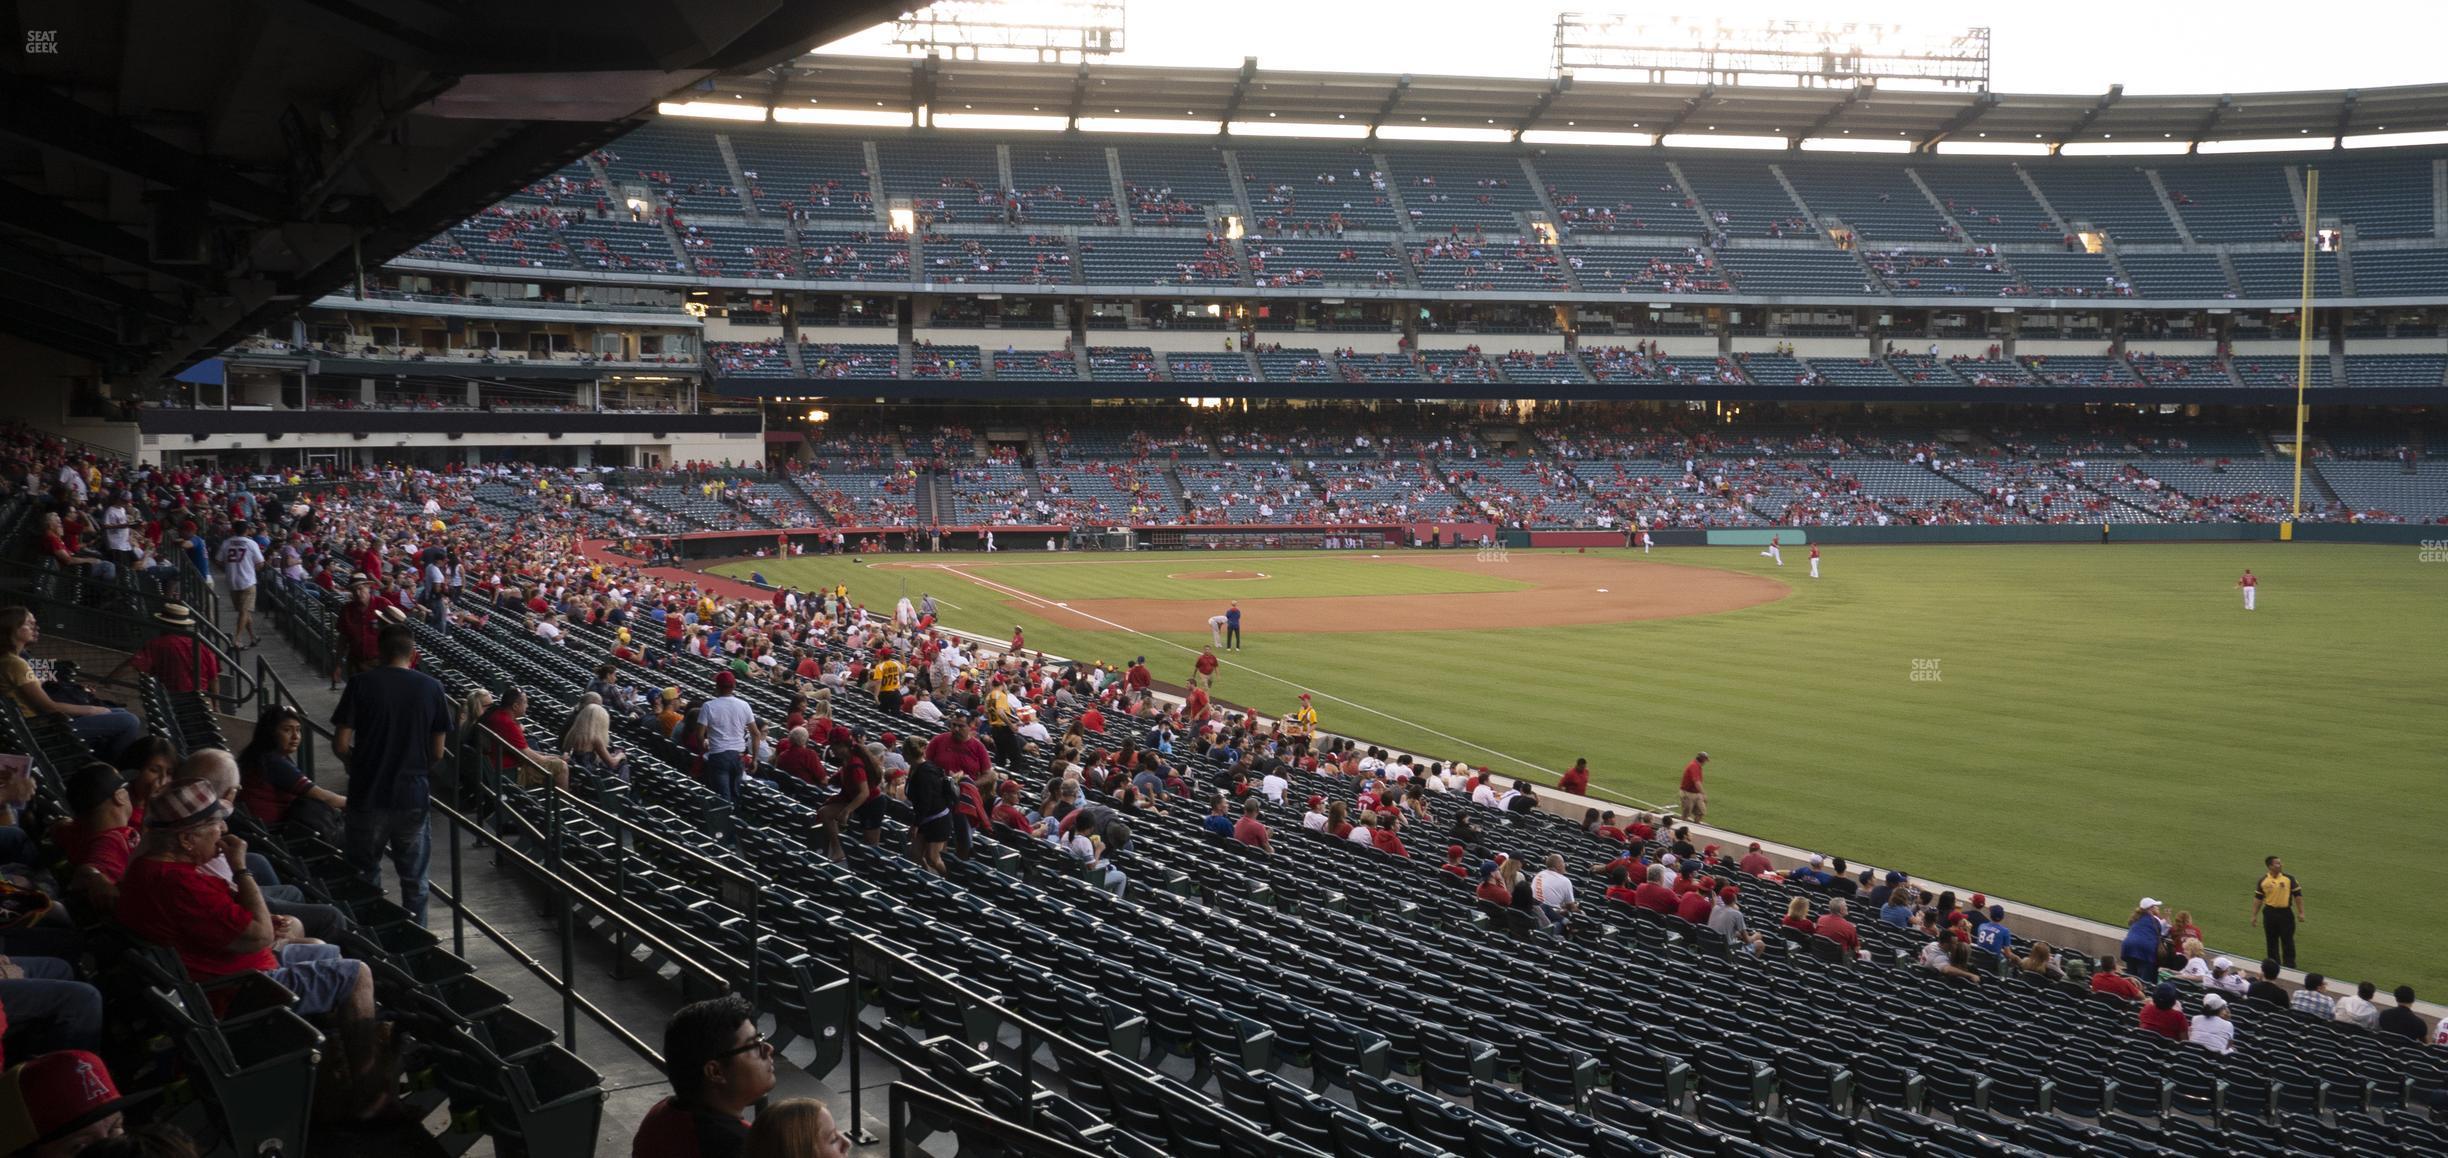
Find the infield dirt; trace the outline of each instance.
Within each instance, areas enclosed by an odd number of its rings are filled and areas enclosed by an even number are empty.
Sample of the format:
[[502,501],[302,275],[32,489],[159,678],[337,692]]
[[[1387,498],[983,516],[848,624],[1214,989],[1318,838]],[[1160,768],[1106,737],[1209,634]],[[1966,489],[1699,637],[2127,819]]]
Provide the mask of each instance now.
[[[1516,555],[1505,561],[1482,561],[1471,555],[1404,554],[1388,564],[1481,573],[1534,585],[1528,589],[1500,592],[1267,598],[1264,581],[1253,581],[1247,594],[1239,596],[1248,631],[1305,633],[1461,630],[1582,625],[1713,614],[1775,601],[1791,594],[1791,587],[1772,579],[1710,568],[1576,555]],[[1024,594],[1002,600],[1005,606],[1088,630],[1117,630],[1116,625],[1146,632],[1203,632],[1218,609],[1212,600],[1102,599],[1056,602]],[[992,584],[994,563],[948,565],[946,569]]]

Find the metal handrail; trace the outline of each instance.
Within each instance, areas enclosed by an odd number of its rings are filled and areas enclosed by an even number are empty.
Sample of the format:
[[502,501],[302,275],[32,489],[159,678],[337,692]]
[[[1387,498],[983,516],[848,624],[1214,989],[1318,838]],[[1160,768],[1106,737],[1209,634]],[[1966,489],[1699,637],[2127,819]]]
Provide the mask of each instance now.
[[[842,964],[853,979],[865,975],[859,967],[864,963],[900,977],[913,978],[958,996],[964,1008],[989,1011],[1019,1032],[1019,1057],[1033,1057],[1039,1042],[1063,1046],[1082,1054],[1129,1059],[1110,1050],[1084,1046],[1065,1033],[1053,1030],[1018,1012],[994,995],[984,994],[925,965],[857,929],[842,929],[845,939]],[[847,1052],[851,1068],[850,1083],[852,1122],[858,1121],[862,1099],[855,1004],[845,1011],[845,1032],[852,1035]],[[1325,1158],[1319,1151],[1287,1141],[1280,1143],[1280,1152],[1293,1158]],[[1157,1085],[1154,1095],[1170,1101],[1175,1093]],[[1219,1112],[1235,1116],[1231,1110],[1218,1106]],[[1128,1080],[1128,1075],[1114,1074],[1115,1080]],[[987,1122],[1003,1121],[987,1114]]]
[[[134,654],[162,630],[151,618],[122,610],[88,606],[74,600],[25,589],[0,589],[0,602],[17,602],[36,612],[41,622],[57,625],[57,633],[66,639]],[[221,674],[231,680],[237,690],[227,696],[209,687],[202,691],[217,708],[243,702],[252,695],[247,673],[210,624],[199,618],[194,636],[199,660],[208,651],[218,663]],[[101,678],[109,673],[92,673],[96,682],[110,682]]]
[[997,1116],[967,1100],[934,1093],[904,1080],[891,1083],[887,1092],[891,1158],[902,1158],[923,1153],[908,1141],[916,1114],[922,1110],[927,1116],[947,1118],[991,1133],[996,1145],[1038,1158],[1095,1158],[1090,1151]]
[[[562,967],[558,974],[484,919],[468,912],[461,898],[463,894],[459,829],[484,830],[483,826],[439,799],[428,804],[453,826],[448,839],[450,887],[429,886],[452,910],[453,953],[465,956],[465,927],[471,924],[515,962],[526,968],[561,996],[564,1008],[563,1047],[576,1051],[576,1015],[582,1012],[604,1027],[630,1049],[659,1069],[665,1062],[660,1052],[591,1000],[576,992],[572,929],[566,917],[570,905],[563,903],[565,918],[561,928]],[[495,853],[511,858],[549,887],[558,887],[565,897],[574,892],[567,879],[522,853],[495,842]],[[673,960],[695,966],[682,953],[667,951]],[[606,918],[629,927],[630,923],[618,914],[606,913]],[[642,930],[633,930],[644,939],[650,937]]]
[[[644,944],[664,954],[683,969],[726,993],[735,987],[732,978],[746,975],[738,987],[753,1005],[760,997],[763,955],[757,951],[763,919],[760,911],[767,883],[763,878],[735,869],[552,785],[543,766],[481,722],[472,722],[457,752],[463,783],[472,773],[496,824],[508,823],[545,846],[546,861],[538,862],[495,841],[496,848],[548,875],[560,894],[563,972],[574,971],[574,901],[583,901]],[[602,881],[570,869],[562,851],[562,817],[583,811],[626,841],[643,837],[674,854],[703,866],[725,882],[723,901],[742,912],[749,944],[745,960],[693,931],[666,923],[653,930],[645,923],[656,920],[630,899],[625,857],[619,878],[608,890]],[[527,818],[500,804],[500,760],[506,757],[545,776],[546,829],[540,831]],[[565,1004],[565,1034],[575,1039],[575,1007]],[[457,880],[459,854],[455,841],[451,851],[453,879]],[[680,950],[681,942],[693,947],[692,953]]]

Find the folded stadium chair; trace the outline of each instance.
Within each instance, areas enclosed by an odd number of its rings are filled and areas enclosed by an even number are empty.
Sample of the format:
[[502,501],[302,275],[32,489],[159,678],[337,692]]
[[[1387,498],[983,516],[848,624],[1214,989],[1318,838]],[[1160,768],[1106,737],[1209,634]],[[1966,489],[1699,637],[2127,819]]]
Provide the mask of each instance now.
[[1456,1154],[1472,1154],[1475,1149],[1469,1126],[1473,1116],[1467,1110],[1433,1097],[1414,1098],[1410,1104],[1410,1124],[1414,1133],[1425,1142]]
[[312,1111],[318,1053],[324,1039],[320,1031],[285,1006],[269,1008],[237,1022],[216,1021],[208,1004],[192,1004],[178,989],[146,988],[146,1009],[167,1026],[194,1076],[201,1075],[200,1090],[219,1111],[220,1124],[239,1153],[273,1152],[302,1154]]
[[1477,1113],[1514,1130],[1528,1130],[1532,1123],[1530,1108],[1536,1101],[1532,1096],[1521,1091],[1489,1082],[1476,1082],[1471,1092],[1473,1106]]
[[1618,1043],[1610,1054],[1608,1068],[1615,1093],[1639,1100],[1673,1113],[1680,1112],[1692,1083],[1693,1069],[1688,1063],[1650,1047],[1626,1041]]
[[1437,1158],[1440,1152],[1383,1120],[1362,1116],[1338,1107],[1331,1120],[1335,1145],[1332,1152],[1350,1158]]
[[1294,1140],[1310,1147],[1332,1153],[1335,1145],[1331,1120],[1334,1103],[1322,1097],[1286,1084],[1279,1083],[1268,1087],[1267,1095],[1275,1127]]
[[1796,1099],[1805,1099],[1823,1106],[1841,1108],[1851,1106],[1853,1077],[1850,1071],[1838,1064],[1793,1051],[1778,1053],[1776,1065],[1781,1102],[1789,1104]]
[[1854,1059],[1849,1065],[1855,1079],[1856,1105],[1863,1110],[1873,1106],[1888,1106],[1914,1111],[1923,1104],[1925,1084],[1923,1077],[1915,1070],[1883,1057],[1863,1056]]
[[2110,1076],[2114,1084],[2112,1104],[2118,1114],[2159,1121],[2173,1110],[2175,1102],[2174,1083],[2164,1071],[2130,1058],[2120,1058],[2111,1067]]
[[1754,1113],[1764,1112],[1776,1088],[1777,1072],[1769,1063],[1742,1055],[1722,1045],[1711,1044],[1702,1047],[1697,1055],[1697,1074],[1701,1093],[1737,1100]]
[[1601,1127],[1594,1135],[1588,1153],[1598,1158],[1662,1158],[1670,1153],[1665,1147],[1645,1136],[1610,1127]]
[[1588,1094],[1597,1084],[1599,1063],[1596,1058],[1579,1050],[1534,1038],[1523,1043],[1523,1088],[1530,1096],[1575,1109],[1582,1107]]
[[[1193,1002],[1190,1006],[1200,1071],[1215,1067],[1257,1070],[1271,1067],[1275,1033],[1261,1023],[1225,1008],[1202,1002]],[[1205,1085],[1203,1072],[1195,1072],[1189,1084],[1197,1088]]]
[[1390,1049],[1384,1038],[1373,1031],[1348,1022],[1321,1017],[1312,1022],[1313,1044],[1311,1090],[1322,1090],[1331,1085],[1348,1085],[1347,1075],[1353,1071],[1382,1079],[1388,1074]]
[[2051,1079],[2029,1070],[2006,1066],[1992,1065],[1986,1075],[1990,1083],[1988,1106],[2002,1112],[2018,1114],[2050,1114],[2057,1091],[2056,1083]]
[[2192,1065],[2178,1064],[2169,1066],[2164,1072],[2172,1089],[2174,1109],[2206,1120],[2214,1127],[2221,1125],[2229,1111],[2230,1084],[2224,1079]]
[[1268,1123],[1273,1121],[1273,1090],[1286,1084],[1274,1074],[1258,1069],[1246,1069],[1229,1064],[1215,1066],[1214,1072],[1218,1083],[1218,1100],[1227,1109],[1256,1123]]

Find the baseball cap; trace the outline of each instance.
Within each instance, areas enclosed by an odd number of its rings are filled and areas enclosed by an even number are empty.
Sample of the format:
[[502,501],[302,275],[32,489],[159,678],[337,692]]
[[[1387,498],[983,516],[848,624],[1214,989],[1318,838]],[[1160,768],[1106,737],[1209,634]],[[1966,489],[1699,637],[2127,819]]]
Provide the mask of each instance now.
[[1447,853],[1449,859],[1458,859],[1464,855],[1467,851],[1464,845],[1457,843],[1448,846]]
[[2203,1008],[2207,1011],[2215,1012],[2226,1009],[2229,1003],[2223,996],[2217,993],[2209,993],[2203,997]]
[[1824,858],[1818,854],[1812,854],[1808,859],[1809,865],[1815,868],[1821,866],[1824,862]]
[[14,1153],[64,1136],[148,1099],[155,1090],[123,1097],[105,1063],[95,1054],[81,1050],[63,1050],[38,1055],[0,1076],[0,1152]]
[[1310,795],[1307,800],[1308,807],[1315,808],[1320,806],[1325,802],[1325,798],[1321,795]]
[[1704,855],[1714,856],[1719,852],[1720,846],[1716,844],[1709,844],[1704,847],[1703,851]]
[[1729,905],[1737,902],[1739,894],[1737,887],[1732,885],[1726,885],[1720,889],[1718,895],[1721,900]]
[[2228,971],[2234,968],[2232,960],[2224,955],[2214,959],[2211,964],[2214,971]]
[[2160,906],[2161,902],[2159,900],[2145,896],[2140,901],[2138,907],[2146,910]]
[[1753,841],[1749,843],[1748,849],[1752,852],[1758,852],[1762,851],[1763,847],[1761,843],[1757,841]]
[[155,794],[148,802],[146,827],[157,829],[180,829],[202,824],[226,815],[228,811],[212,783],[200,779],[180,781]]
[[1968,903],[1970,907],[1977,910],[1988,906],[1988,900],[1983,893],[1974,893],[1970,895]]
[[65,796],[71,811],[80,816],[112,798],[125,784],[125,779],[114,766],[94,760],[85,764],[67,780]]
[[2002,905],[1990,905],[1987,910],[1989,917],[1995,921],[2004,921],[2007,912]]
[[724,670],[717,673],[715,680],[715,685],[718,691],[728,693],[736,688],[736,676],[732,671]]

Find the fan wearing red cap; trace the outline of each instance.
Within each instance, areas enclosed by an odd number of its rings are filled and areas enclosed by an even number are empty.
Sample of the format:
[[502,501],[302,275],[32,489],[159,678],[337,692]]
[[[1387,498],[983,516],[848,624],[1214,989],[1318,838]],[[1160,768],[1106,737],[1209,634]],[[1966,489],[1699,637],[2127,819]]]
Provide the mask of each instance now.
[[1318,715],[1311,706],[1311,695],[1305,692],[1299,695],[1300,707],[1288,717],[1289,729],[1292,735],[1299,737],[1312,737],[1317,733]]
[[99,1141],[123,1133],[123,1112],[151,1097],[151,1091],[122,1096],[106,1064],[95,1054],[81,1050],[62,1050],[40,1055],[0,1075],[0,1153],[34,1155],[38,1158],[79,1153]]
[[1754,841],[1749,844],[1748,851],[1739,863],[1739,868],[1744,874],[1756,877],[1761,876],[1773,871],[1773,865],[1769,858],[1765,855],[1759,842]]
[[715,675],[716,694],[699,707],[699,720],[705,731],[704,769],[709,786],[726,800],[737,800],[752,754],[763,747],[763,728],[750,705],[735,694],[737,680],[733,672],[724,669]]
[[1448,845],[1446,863],[1440,866],[1441,870],[1466,881],[1471,878],[1473,866],[1466,863],[1467,850],[1465,846],[1457,843]]

